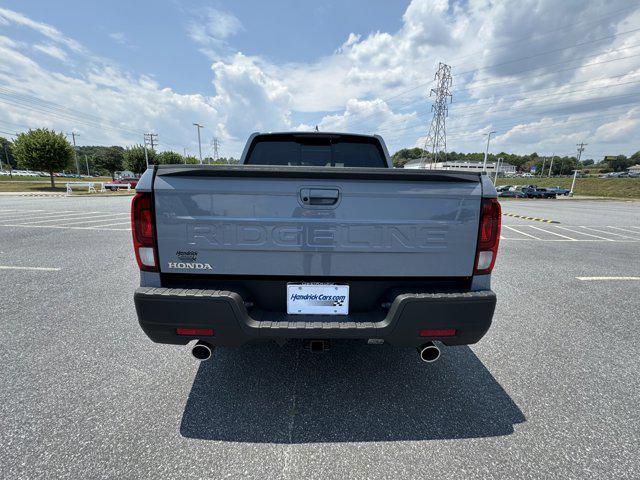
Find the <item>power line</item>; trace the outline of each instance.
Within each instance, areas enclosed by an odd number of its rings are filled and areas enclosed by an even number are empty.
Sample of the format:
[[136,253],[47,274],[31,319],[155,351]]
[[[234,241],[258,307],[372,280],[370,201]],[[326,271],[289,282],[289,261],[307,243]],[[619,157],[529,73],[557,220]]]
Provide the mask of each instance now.
[[[594,82],[601,80],[612,80],[618,78],[626,77],[633,74],[626,72],[619,75],[608,77],[591,78],[587,80],[576,82],[567,83],[557,86],[534,89],[524,90],[517,92],[503,95],[498,97],[501,100],[511,96],[524,94],[528,93],[555,89],[556,91],[566,87],[585,83]],[[455,103],[454,106],[469,104],[476,104],[477,100],[491,100],[496,97],[492,94],[491,96],[479,97],[474,97],[469,100]],[[585,90],[562,91],[538,96],[561,95],[569,93],[574,93],[588,91],[593,89],[583,89]],[[607,86],[615,87],[632,83],[637,83],[637,81],[630,81]],[[470,89],[458,89],[455,91],[468,90]],[[594,87],[598,89],[602,87]],[[491,83],[486,86],[492,85]],[[635,56],[640,56],[639,54]]]
[[[591,102],[588,102],[583,99],[564,102],[558,102],[552,105],[555,107],[563,105],[576,106],[591,106],[598,103],[612,99],[630,97],[639,98],[640,92],[634,92],[630,93],[617,95],[612,95],[605,97],[593,97]],[[453,117],[453,121],[463,118],[482,116],[487,113],[509,112],[514,110],[513,106],[505,109],[496,109],[489,112],[472,113],[467,115],[461,115]],[[540,111],[540,110],[535,111],[529,110],[533,107],[544,107],[545,103],[523,105],[521,108],[525,108],[529,109],[526,115],[528,117],[534,113],[544,113],[544,110]],[[400,131],[412,128],[416,128],[420,125],[406,125],[406,126],[392,129],[395,131]],[[384,133],[390,127],[385,127],[387,128],[378,130],[378,133]],[[636,101],[634,102],[628,102],[627,104],[639,103]]]
[[[589,58],[631,49],[640,46],[640,44],[613,49],[568,60],[520,70],[512,73],[517,74],[530,72],[560,65],[565,65],[569,62],[573,62]],[[640,54],[635,54],[622,57],[568,67],[547,72],[538,75],[538,77],[551,75],[568,71],[595,66],[636,57],[640,56]],[[456,92],[468,91],[473,89],[480,85],[484,88],[492,86],[501,86],[518,83],[521,79],[517,78],[482,84],[479,84],[483,79],[477,79],[463,87],[457,87]],[[389,100],[394,99],[416,90],[428,84],[430,82],[425,82],[393,96],[380,100],[386,104]],[[368,113],[357,120],[356,125],[369,118],[374,116],[376,113]],[[411,99],[403,105],[409,105],[415,102]],[[484,67],[484,69],[493,67],[492,66]]]
[[[602,120],[609,119],[616,119],[620,117],[620,113],[606,115],[602,115],[602,113],[572,119],[562,120],[562,125],[566,125],[585,122],[589,120],[596,119]],[[447,134],[450,139],[465,138],[483,134],[481,131],[474,131],[459,129],[460,130],[453,130],[460,133]],[[535,131],[558,128],[557,122],[561,121],[558,117],[553,117],[554,123],[549,125],[535,125]],[[499,128],[507,131],[518,126],[528,126],[516,123],[507,123],[503,124],[492,124],[492,128]],[[385,138],[399,139],[411,134],[410,132],[403,135],[393,135],[393,133]],[[414,130],[420,126],[413,126]]]
[[[417,90],[429,84],[431,82],[423,82],[398,93],[382,99],[383,102],[387,103],[391,100],[400,97]],[[592,40],[591,42],[596,42],[601,40],[615,37],[619,35],[623,35],[627,33],[631,33],[636,31],[639,29],[635,29],[624,32],[621,32],[599,39]],[[575,26],[577,24],[570,24],[548,33],[553,33],[556,31],[562,31],[569,27]],[[494,65],[488,65],[479,69],[473,70],[475,71],[493,68],[502,64],[496,64]],[[617,10],[599,19],[605,18],[621,11],[629,9],[631,7],[626,7],[623,9]],[[469,54],[462,57],[455,58],[454,60],[461,59],[473,54]],[[512,43],[519,43],[528,39],[521,39]],[[499,47],[509,45],[511,42],[498,46]],[[547,53],[554,53],[554,50],[552,50]],[[581,46],[589,42],[584,42]],[[469,73],[467,72],[462,72],[461,74]],[[516,59],[517,60],[521,60],[524,58]],[[586,56],[581,58],[587,58]],[[546,52],[542,52],[540,54],[544,53]]]
[[[472,117],[478,115],[482,116],[487,113],[492,113],[498,111],[509,111],[514,110],[514,107],[510,107],[504,110],[497,110],[487,111],[487,106],[497,103],[495,102],[480,103],[475,101],[486,99],[490,101],[491,97],[482,97],[480,98],[456,103],[452,106],[456,107],[463,105],[472,104],[471,107],[465,108],[464,112],[472,112],[461,116],[451,117],[455,120],[459,118]],[[593,87],[593,88],[573,90],[552,93],[527,97],[515,98],[509,99],[510,102],[518,102],[530,100],[542,97],[557,96],[593,91],[600,91],[603,87]],[[546,89],[535,89],[498,97],[500,102],[506,100],[510,97],[522,93],[529,93]],[[406,123],[406,121],[400,120],[385,124],[383,129],[378,131],[384,131],[390,127]],[[611,88],[627,85],[640,83],[640,80],[633,80],[635,81],[624,82],[613,85],[606,85]],[[422,118],[430,112],[416,113],[415,120]],[[472,113],[476,110],[481,110],[481,113],[477,114]],[[579,99],[578,101],[583,101],[589,99]],[[576,82],[580,84],[585,82]],[[527,108],[532,105],[528,104]],[[625,73],[624,76],[629,75]]]
[[[91,127],[121,132],[135,135],[136,136],[144,132],[143,131],[125,127],[113,122],[97,116],[69,108],[51,101],[41,99],[37,97],[21,93],[6,87],[0,86],[0,102],[9,104],[40,113],[44,113],[48,116],[53,116],[65,120]],[[175,142],[175,146],[182,144],[178,140],[166,137],[169,140]]]
[[[528,42],[529,43],[536,39],[542,38],[552,34],[560,32],[564,33],[567,29],[571,29],[579,25],[597,24],[601,22],[601,20],[614,16],[624,11],[640,7],[640,2],[620,9],[612,11],[600,17],[592,18],[586,21],[568,23],[560,27],[544,32],[536,32],[533,36],[525,37],[515,40],[492,46],[492,49],[496,49],[524,42]],[[482,48],[471,53],[457,57],[451,60],[458,60],[472,56],[476,56],[484,51]],[[459,65],[454,65],[453,68],[455,68]]]
[[603,41],[623,35],[640,31],[640,27],[634,29],[621,32],[596,39],[587,41],[580,43],[541,52],[536,54],[518,58],[483,67],[478,68],[458,73],[457,75],[463,75],[491,68],[502,66],[520,61],[532,59],[552,53],[555,53],[569,49],[577,48],[586,45]]

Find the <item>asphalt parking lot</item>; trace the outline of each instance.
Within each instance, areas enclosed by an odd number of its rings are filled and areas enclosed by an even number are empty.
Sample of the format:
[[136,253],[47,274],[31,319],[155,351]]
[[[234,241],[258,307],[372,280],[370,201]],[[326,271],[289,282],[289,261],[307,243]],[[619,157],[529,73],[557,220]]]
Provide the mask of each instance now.
[[327,354],[311,354],[296,344],[216,350],[212,361],[197,365],[184,348],[152,344],[137,325],[132,298],[139,276],[132,257],[127,198],[47,198],[1,197],[0,204],[1,385],[0,392],[0,478],[367,478],[371,479],[460,478],[640,478],[640,412],[638,402],[640,387],[640,202],[511,200],[503,202],[503,212],[554,220],[553,225],[505,215],[500,254],[493,278],[498,304],[493,327],[479,345],[444,349],[441,361],[431,365],[421,363],[415,350],[337,343]]

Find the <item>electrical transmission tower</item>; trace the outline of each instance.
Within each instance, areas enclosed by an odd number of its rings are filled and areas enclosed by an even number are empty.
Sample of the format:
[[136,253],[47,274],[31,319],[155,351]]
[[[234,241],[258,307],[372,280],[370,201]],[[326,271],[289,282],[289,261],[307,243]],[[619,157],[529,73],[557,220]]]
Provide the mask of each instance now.
[[219,148],[220,144],[218,138],[216,137],[214,137],[213,142],[213,156],[214,162],[218,160],[219,158]]
[[428,152],[423,159],[421,168],[425,168],[426,158],[429,157],[431,167],[438,159],[438,157],[442,151],[446,154],[446,130],[445,121],[448,114],[448,103],[451,103],[452,95],[449,89],[452,85],[451,66],[445,64],[440,61],[438,69],[435,75],[436,87],[430,90],[430,97],[435,94],[435,99],[432,105],[433,117],[425,141],[424,150]]

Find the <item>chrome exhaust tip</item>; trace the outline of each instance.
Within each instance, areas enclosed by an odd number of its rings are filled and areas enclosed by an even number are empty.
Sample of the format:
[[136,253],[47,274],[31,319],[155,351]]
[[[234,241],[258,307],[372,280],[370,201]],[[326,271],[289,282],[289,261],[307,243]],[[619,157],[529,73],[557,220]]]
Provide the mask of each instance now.
[[440,358],[441,350],[432,342],[428,342],[418,347],[418,351],[420,355],[421,361],[428,363],[432,363],[436,361]]
[[198,341],[191,349],[191,353],[194,358],[199,361],[204,361],[209,360],[213,352],[214,347],[207,343],[202,341]]

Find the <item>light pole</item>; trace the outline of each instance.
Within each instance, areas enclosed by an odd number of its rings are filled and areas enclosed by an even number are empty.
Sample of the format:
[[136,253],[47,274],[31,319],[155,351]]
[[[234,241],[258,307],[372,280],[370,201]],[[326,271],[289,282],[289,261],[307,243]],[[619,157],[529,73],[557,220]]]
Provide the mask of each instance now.
[[488,154],[490,139],[492,134],[496,133],[496,131],[492,131],[485,135],[487,135],[487,143],[484,157],[483,168],[483,172],[486,172],[486,166],[487,162]]
[[503,161],[504,160],[500,157],[497,159],[496,168],[494,180],[494,185],[497,183],[497,179],[498,177],[500,165]]
[[574,174],[572,183],[571,188],[569,195],[569,196],[573,196],[574,186],[575,186],[576,178],[578,170],[574,170]]
[[147,170],[149,167],[148,159],[147,142],[147,134],[144,134],[144,150],[146,166]]
[[204,127],[198,123],[193,123],[194,127],[195,125],[197,129],[198,142],[199,150],[199,156],[200,164],[203,164],[202,159],[201,146],[201,142],[200,129]]

